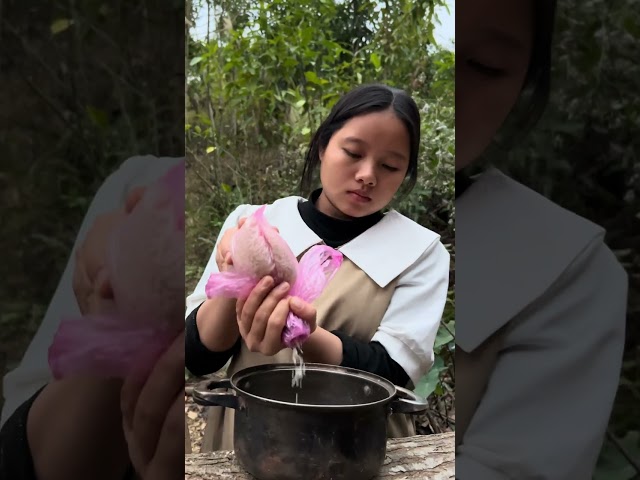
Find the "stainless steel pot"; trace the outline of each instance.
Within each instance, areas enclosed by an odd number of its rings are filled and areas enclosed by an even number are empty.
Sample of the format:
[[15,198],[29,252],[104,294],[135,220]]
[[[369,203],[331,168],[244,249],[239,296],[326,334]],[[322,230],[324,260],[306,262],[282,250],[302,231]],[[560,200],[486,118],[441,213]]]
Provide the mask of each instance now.
[[291,386],[294,364],[259,365],[239,371],[228,379],[200,383],[193,391],[193,399],[200,405],[229,407],[235,410],[234,437],[234,450],[239,463],[251,474],[259,480],[369,480],[379,472],[385,458],[387,438],[387,418],[392,413],[418,413],[427,409],[427,402],[408,390],[397,386],[383,378],[363,371],[324,364],[305,364],[306,372],[300,389]]

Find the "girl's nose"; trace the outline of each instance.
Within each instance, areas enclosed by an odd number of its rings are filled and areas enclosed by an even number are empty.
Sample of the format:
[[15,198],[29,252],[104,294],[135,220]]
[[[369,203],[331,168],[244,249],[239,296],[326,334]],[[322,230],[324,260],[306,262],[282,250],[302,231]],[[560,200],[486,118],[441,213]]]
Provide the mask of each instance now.
[[356,180],[365,184],[369,186],[375,186],[376,180],[373,166],[367,162],[363,162],[362,166],[361,166],[356,175]]

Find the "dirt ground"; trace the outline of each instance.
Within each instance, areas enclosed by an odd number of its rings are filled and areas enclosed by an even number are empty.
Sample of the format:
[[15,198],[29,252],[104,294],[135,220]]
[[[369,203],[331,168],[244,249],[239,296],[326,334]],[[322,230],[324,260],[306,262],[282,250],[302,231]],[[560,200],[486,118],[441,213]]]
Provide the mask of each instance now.
[[202,439],[206,422],[206,407],[197,405],[189,395],[185,395],[185,412],[187,416],[188,428],[190,434],[192,453],[199,453],[201,448]]

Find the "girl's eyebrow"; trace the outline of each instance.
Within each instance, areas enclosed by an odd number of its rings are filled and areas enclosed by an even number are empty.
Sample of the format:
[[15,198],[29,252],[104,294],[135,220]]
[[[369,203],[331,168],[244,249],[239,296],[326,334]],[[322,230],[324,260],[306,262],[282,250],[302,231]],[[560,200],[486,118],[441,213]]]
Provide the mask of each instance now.
[[368,145],[365,141],[359,138],[350,136],[345,138],[344,141],[347,142],[357,143],[365,145],[365,146]]
[[[351,137],[345,137],[343,141],[347,142],[356,143],[360,144],[364,146],[368,146],[367,142],[359,138],[350,136]],[[396,151],[392,150],[389,150],[385,152],[392,156],[396,157],[401,160],[405,160],[406,156]]]
[[480,31],[482,37],[487,40],[501,45],[519,53],[524,53],[528,52],[528,49],[524,42],[520,38],[513,34],[502,29],[492,26],[482,27]]

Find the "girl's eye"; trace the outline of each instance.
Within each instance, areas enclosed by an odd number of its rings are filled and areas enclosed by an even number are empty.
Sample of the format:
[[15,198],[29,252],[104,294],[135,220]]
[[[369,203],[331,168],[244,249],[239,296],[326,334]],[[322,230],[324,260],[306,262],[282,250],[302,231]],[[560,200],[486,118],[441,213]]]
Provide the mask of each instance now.
[[383,165],[384,168],[392,172],[395,172],[399,170],[398,168],[388,165],[384,164],[386,165]]
[[355,153],[343,148],[344,152],[350,157],[355,159],[360,158],[361,158],[361,155]]
[[487,65],[472,59],[471,59],[466,62],[469,66],[481,74],[490,77],[501,77],[507,74],[505,70]]

